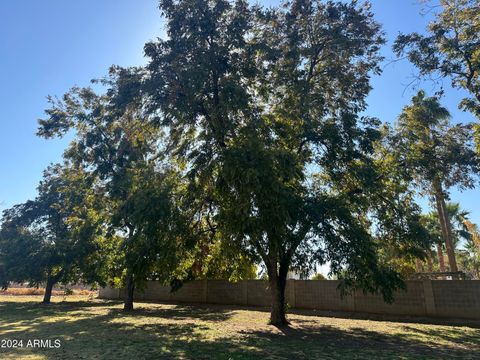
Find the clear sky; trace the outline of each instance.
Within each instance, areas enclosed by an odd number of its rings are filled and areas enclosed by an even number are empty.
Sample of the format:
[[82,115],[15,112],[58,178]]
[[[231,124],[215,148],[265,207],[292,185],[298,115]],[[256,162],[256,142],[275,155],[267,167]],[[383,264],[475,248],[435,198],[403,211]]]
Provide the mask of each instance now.
[[[0,0],[0,8],[0,211],[15,204],[34,197],[43,169],[50,163],[59,161],[68,140],[45,140],[35,137],[37,119],[43,116],[43,110],[47,107],[46,96],[50,94],[60,96],[73,85],[86,86],[90,79],[103,77],[111,64],[125,66],[144,64],[143,44],[147,41],[163,35],[163,24],[155,0],[88,0],[76,1],[54,0]],[[407,87],[414,69],[407,61],[386,65],[392,57],[391,45],[398,32],[424,31],[429,16],[420,16],[422,7],[417,0],[373,0],[373,7],[377,20],[383,24],[388,40],[383,52],[387,59],[383,75],[373,79],[374,89],[368,99],[369,105],[368,114],[390,122],[395,120],[404,105],[408,103],[416,90]],[[469,211],[474,222],[480,223],[480,212],[479,189],[460,193],[454,190],[451,197]],[[446,80],[446,95],[443,101],[453,115],[454,121],[473,121],[472,115],[456,110],[462,94],[458,91],[450,89]],[[429,94],[435,91],[431,83],[421,85]],[[272,0],[263,4],[271,4],[277,2]]]

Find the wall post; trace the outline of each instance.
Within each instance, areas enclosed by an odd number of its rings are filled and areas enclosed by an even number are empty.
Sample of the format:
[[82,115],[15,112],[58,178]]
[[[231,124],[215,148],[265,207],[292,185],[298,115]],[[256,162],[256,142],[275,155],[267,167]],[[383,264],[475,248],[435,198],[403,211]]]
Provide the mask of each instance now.
[[247,306],[248,306],[248,280],[243,280],[242,283],[242,305]]
[[203,295],[202,297],[203,303],[207,303],[208,295],[208,281],[209,280],[206,279],[202,280],[202,289]]
[[425,311],[427,316],[436,316],[436,310],[435,299],[433,291],[432,280],[423,280],[423,284],[425,301]]
[[296,280],[294,279],[292,279],[290,283],[291,285],[291,307],[294,308],[296,307],[296,288],[295,283],[296,285]]

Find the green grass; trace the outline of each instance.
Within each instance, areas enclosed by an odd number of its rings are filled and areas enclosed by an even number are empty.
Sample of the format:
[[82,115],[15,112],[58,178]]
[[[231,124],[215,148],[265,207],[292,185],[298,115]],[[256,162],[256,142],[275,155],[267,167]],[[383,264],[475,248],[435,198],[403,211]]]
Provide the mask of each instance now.
[[71,296],[65,301],[60,297],[54,299],[55,303],[46,306],[38,304],[41,296],[0,296],[0,339],[22,339],[25,343],[30,339],[61,339],[60,349],[36,349],[32,348],[0,349],[0,359],[227,359],[405,359],[458,358],[471,359],[478,358],[480,351],[480,329],[473,326],[455,326],[444,324],[431,325],[417,322],[383,321],[374,318],[366,319],[341,317],[325,314],[306,313],[289,314],[291,325],[288,329],[279,329],[267,324],[269,313],[263,310],[217,306],[197,306],[147,303],[137,303],[134,312],[125,315],[121,310],[121,303],[116,301],[90,300],[81,296]]

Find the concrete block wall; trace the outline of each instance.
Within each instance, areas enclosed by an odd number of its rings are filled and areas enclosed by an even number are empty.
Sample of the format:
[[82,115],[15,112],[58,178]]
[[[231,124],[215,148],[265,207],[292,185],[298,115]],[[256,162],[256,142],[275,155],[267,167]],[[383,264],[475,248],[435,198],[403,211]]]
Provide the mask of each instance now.
[[352,295],[347,295],[342,298],[340,291],[338,289],[339,281],[319,280],[294,280],[295,292],[296,294],[294,307],[298,308],[333,311],[354,311],[354,299]]
[[247,284],[247,300],[245,304],[247,306],[267,307],[270,306],[270,292],[268,288],[268,284],[266,281],[252,280],[247,280],[242,282]]
[[[435,302],[435,311],[438,316],[447,317],[459,317],[480,319],[480,280],[464,281],[457,281],[440,280],[432,282],[433,297]],[[471,285],[476,284],[476,286]]]
[[[480,280],[421,280],[407,281],[407,290],[395,292],[395,300],[393,304],[386,304],[380,294],[364,293],[360,290],[350,295],[342,297],[338,288],[339,282],[331,280],[288,280],[286,290],[286,300],[290,308],[321,310],[403,315],[476,319],[480,320]],[[249,280],[233,283],[223,280],[199,280],[187,283],[176,292],[171,292],[169,287],[163,286],[158,282],[149,282],[145,290],[135,294],[136,300],[147,300],[177,302],[223,304],[265,307],[270,306],[270,294],[267,281],[258,280]],[[125,293],[123,289],[102,288],[98,297],[108,299],[122,299]]]
[[206,280],[207,292],[207,298],[206,303],[217,304],[245,305],[246,301],[244,291],[245,291],[243,282],[230,283],[230,282],[223,280]]
[[422,316],[426,316],[425,298],[424,285],[422,281],[408,281],[406,291],[397,291],[394,298],[396,300],[391,304],[386,304],[381,296],[374,294],[366,294],[361,291],[355,291],[355,311],[362,312],[375,312],[388,314]]

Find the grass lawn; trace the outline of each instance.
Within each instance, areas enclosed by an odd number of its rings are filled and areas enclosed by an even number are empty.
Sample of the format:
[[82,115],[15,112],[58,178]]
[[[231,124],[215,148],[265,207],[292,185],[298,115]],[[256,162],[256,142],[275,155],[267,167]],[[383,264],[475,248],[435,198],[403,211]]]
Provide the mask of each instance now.
[[[291,328],[280,329],[267,325],[268,312],[262,310],[219,306],[197,306],[147,303],[136,303],[136,310],[130,314],[122,314],[120,301],[89,300],[86,296],[69,296],[65,302],[62,297],[55,297],[52,305],[40,305],[41,296],[0,296],[0,341],[8,339],[23,340],[23,348],[0,348],[0,359],[126,359],[130,360],[149,359],[388,359],[409,359],[454,358],[475,359],[480,357],[480,329],[473,326],[454,326],[445,324],[431,325],[422,323],[344,318],[312,313],[290,314]],[[51,340],[59,339],[62,347],[50,349],[26,347],[27,341],[32,339]]]

